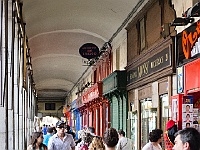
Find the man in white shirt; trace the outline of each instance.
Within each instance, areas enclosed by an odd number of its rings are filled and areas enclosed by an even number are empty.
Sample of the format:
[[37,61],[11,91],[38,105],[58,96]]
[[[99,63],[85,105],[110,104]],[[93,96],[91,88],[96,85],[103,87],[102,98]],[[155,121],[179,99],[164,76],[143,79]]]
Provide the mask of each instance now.
[[122,129],[118,131],[118,135],[119,139],[117,146],[117,150],[133,150],[133,141],[130,139],[126,137],[125,138],[125,133]]
[[58,121],[56,124],[57,133],[55,134],[51,137],[50,138],[48,144],[48,150],[75,150],[75,143],[71,134],[69,134],[65,133],[65,123],[61,121]]

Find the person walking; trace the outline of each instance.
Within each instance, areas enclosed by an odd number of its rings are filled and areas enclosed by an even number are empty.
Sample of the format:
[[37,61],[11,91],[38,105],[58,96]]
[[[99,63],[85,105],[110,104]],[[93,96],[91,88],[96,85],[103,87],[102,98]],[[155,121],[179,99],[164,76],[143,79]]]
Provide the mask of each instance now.
[[48,142],[50,137],[53,136],[53,128],[52,127],[48,127],[47,129],[47,133],[48,134],[44,135],[43,145],[44,143],[47,147],[48,146]]
[[175,144],[173,148],[173,150],[200,150],[200,133],[194,128],[184,128],[183,130],[179,130],[175,135],[176,139],[175,137]]
[[89,146],[89,150],[105,150],[105,146],[104,145],[101,137],[97,136],[95,136],[92,141],[90,145]]
[[125,133],[121,128],[118,132],[119,141],[118,142],[117,146],[117,150],[132,150],[133,148],[133,141],[130,139],[126,137],[125,138]]
[[160,144],[162,142],[163,132],[161,129],[155,129],[150,132],[149,137],[150,142],[145,145],[142,149],[143,150],[162,150],[162,148]]
[[93,127],[88,127],[88,129],[89,133],[93,136],[97,136],[95,134],[95,128]]
[[103,140],[103,142],[105,146],[105,150],[115,150],[117,144],[119,139],[118,137],[118,133],[117,133],[116,129],[112,128],[107,129],[104,133],[102,138]]
[[47,146],[42,143],[43,141],[43,133],[41,132],[33,132],[32,135],[31,142],[29,146],[28,145],[27,150],[47,150]]
[[57,133],[52,136],[49,140],[48,145],[48,150],[75,150],[75,143],[71,134],[69,134],[65,133],[65,123],[61,121],[58,121],[56,124]]
[[44,124],[42,129],[43,135],[46,135],[47,133],[47,125]]
[[74,132],[72,132],[69,125],[66,125],[65,129],[65,133],[71,134],[73,138],[74,140],[76,135]]
[[169,120],[166,124],[166,130],[164,134],[164,138],[165,150],[172,150],[173,146],[174,146],[175,134],[178,130],[177,127],[176,122],[172,120]]

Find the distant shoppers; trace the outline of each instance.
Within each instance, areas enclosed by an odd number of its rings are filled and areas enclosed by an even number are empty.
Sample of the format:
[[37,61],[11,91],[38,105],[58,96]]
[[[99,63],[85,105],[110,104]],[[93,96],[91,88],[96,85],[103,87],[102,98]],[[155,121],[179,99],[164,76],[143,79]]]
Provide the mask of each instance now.
[[73,139],[72,135],[65,133],[65,123],[61,121],[58,121],[56,124],[57,133],[52,136],[49,140],[48,145],[48,150],[75,150],[75,143]]
[[[77,146],[80,146],[83,142],[83,138],[86,134],[88,130],[87,131],[87,126],[86,125],[82,127],[82,130],[79,130],[78,133],[78,138],[75,142]],[[81,144],[81,142],[82,142],[82,143]]]
[[97,136],[95,134],[95,128],[93,127],[88,127],[88,129],[89,133],[93,136]]
[[92,136],[89,132],[85,132],[81,139],[82,139],[80,143],[77,144],[77,148],[79,148],[81,150],[87,150],[88,149],[90,144],[92,141],[94,137],[95,136]]
[[149,133],[149,138],[150,142],[145,145],[142,149],[143,150],[162,150],[160,143],[162,142],[163,131],[160,129],[153,129],[155,130],[151,130],[153,131]]
[[79,130],[78,133],[78,139],[82,138],[82,137],[85,133],[86,131],[87,133],[87,126],[85,126],[87,125],[83,126],[82,130]]
[[43,135],[46,135],[47,133],[47,125],[44,124],[42,128]]
[[175,144],[173,150],[200,150],[200,133],[194,128],[184,128],[184,129],[179,131],[174,135],[176,136],[175,140]]
[[48,142],[50,137],[53,136],[53,127],[48,127],[47,129],[47,133],[48,134],[44,135],[43,145],[44,143],[47,147],[48,146]]
[[73,132],[71,130],[69,125],[66,125],[65,130],[65,132],[72,135],[73,139],[75,139],[76,134]]
[[126,137],[125,138],[125,133],[122,129],[118,131],[118,135],[119,139],[117,146],[117,150],[132,150],[133,148],[133,141],[130,139]]
[[110,129],[107,129],[104,133],[102,138],[105,145],[105,149],[108,150],[115,150],[117,144],[119,139],[118,137],[118,133],[117,133],[116,129],[112,128],[108,128]]
[[47,146],[42,143],[43,141],[43,133],[41,132],[33,132],[32,135],[31,142],[27,149],[28,150],[47,150]]

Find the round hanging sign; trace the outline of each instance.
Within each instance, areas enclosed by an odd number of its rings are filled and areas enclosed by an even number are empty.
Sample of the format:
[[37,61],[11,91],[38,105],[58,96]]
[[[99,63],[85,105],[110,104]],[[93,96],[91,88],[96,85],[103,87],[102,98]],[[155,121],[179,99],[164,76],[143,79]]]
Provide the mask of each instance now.
[[79,50],[80,55],[85,58],[90,59],[94,58],[99,56],[99,49],[95,44],[91,43],[85,43],[87,44],[82,45]]

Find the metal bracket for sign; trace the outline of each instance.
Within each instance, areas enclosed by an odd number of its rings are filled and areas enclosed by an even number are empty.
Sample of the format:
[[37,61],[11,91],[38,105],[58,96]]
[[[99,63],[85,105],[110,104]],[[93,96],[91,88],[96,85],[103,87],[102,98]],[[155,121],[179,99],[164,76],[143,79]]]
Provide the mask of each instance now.
[[90,60],[85,60],[81,61],[85,64],[83,65],[81,66],[96,66],[94,65],[93,65],[96,61],[92,59]]

